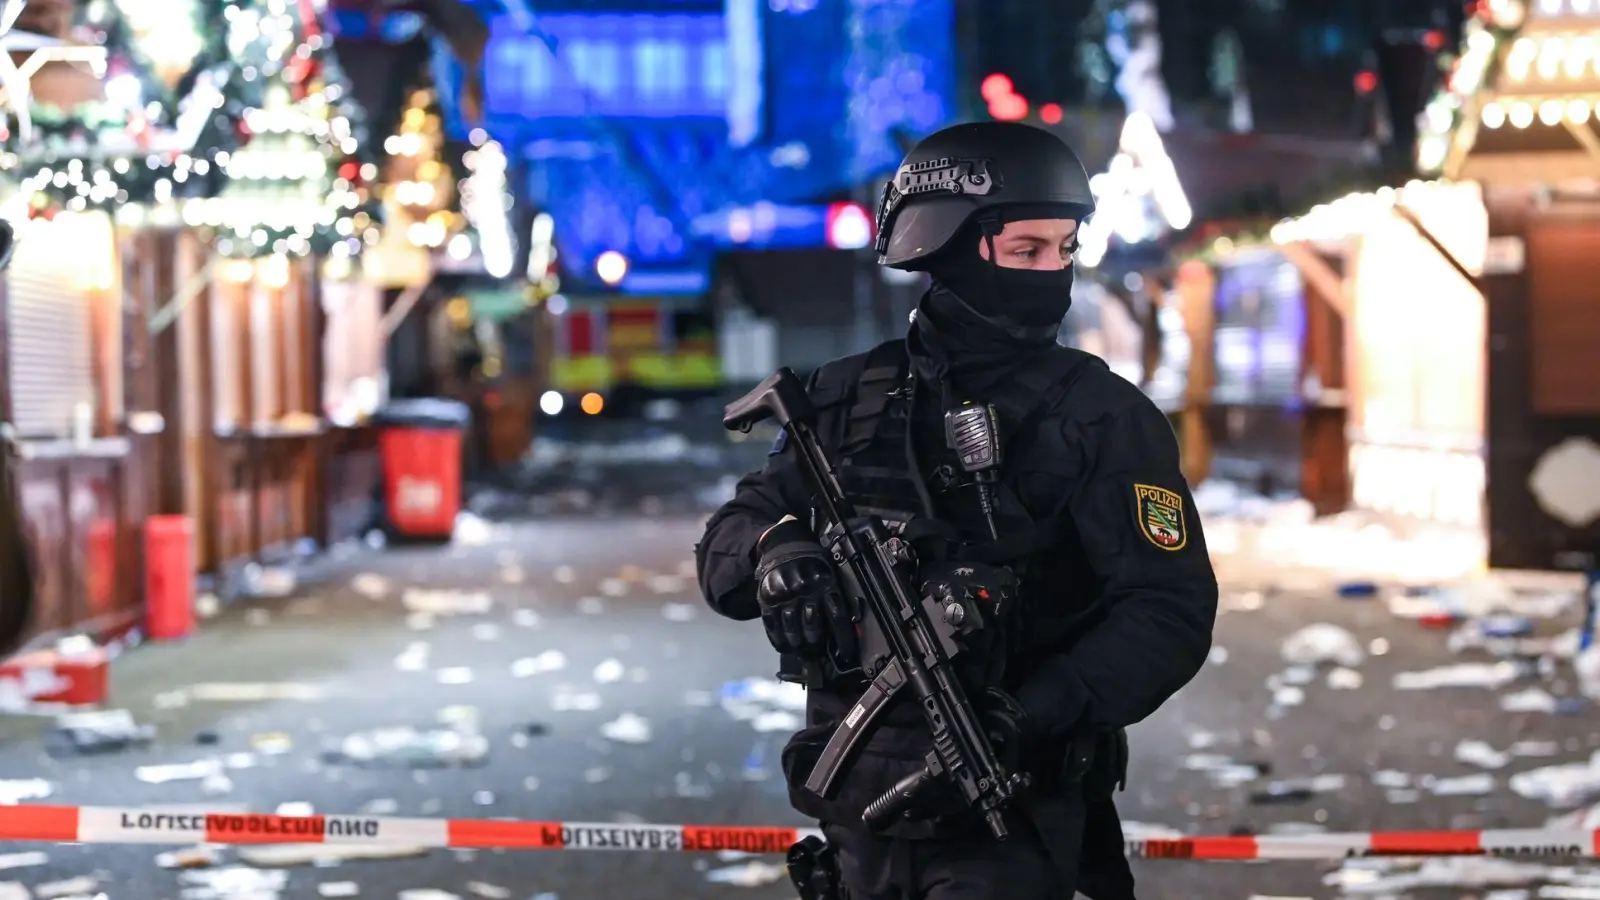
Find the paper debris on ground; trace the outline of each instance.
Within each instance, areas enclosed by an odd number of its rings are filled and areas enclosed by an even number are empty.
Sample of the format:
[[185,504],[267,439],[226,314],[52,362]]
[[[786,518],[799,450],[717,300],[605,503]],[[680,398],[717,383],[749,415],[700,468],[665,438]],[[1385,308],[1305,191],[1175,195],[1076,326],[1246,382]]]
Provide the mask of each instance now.
[[1600,646],[1594,646],[1578,652],[1573,660],[1574,670],[1578,679],[1580,692],[1591,699],[1600,700]]
[[1284,640],[1281,649],[1282,659],[1291,665],[1312,666],[1322,664],[1333,664],[1348,668],[1358,667],[1364,660],[1366,655],[1358,639],[1347,629],[1327,623],[1318,623],[1301,628]]
[[41,851],[28,851],[18,853],[0,854],[0,870],[7,870],[19,868],[30,868],[48,864],[49,858],[47,854]]
[[1538,619],[1554,618],[1572,607],[1578,597],[1572,592],[1548,591],[1526,594],[1517,593],[1501,580],[1491,576],[1464,580],[1446,587],[1404,592],[1390,597],[1389,604],[1390,612],[1398,617],[1416,619],[1443,615],[1467,619],[1481,619],[1499,615]]
[[220,848],[209,845],[200,845],[156,854],[154,862],[161,869],[187,869],[209,867],[220,863],[222,856]]
[[1558,699],[1542,688],[1532,687],[1526,689],[1509,693],[1501,696],[1500,705],[1503,711],[1517,713],[1537,712],[1552,713],[1557,710],[1559,703]]
[[355,593],[369,599],[380,600],[388,596],[393,590],[393,584],[388,578],[374,573],[362,573],[355,576],[351,579],[350,586]]
[[47,749],[52,752],[73,752],[86,755],[121,751],[133,746],[143,746],[152,742],[156,735],[154,727],[137,723],[129,711],[117,709],[63,714],[56,719],[55,727],[46,737]]
[[1325,876],[1322,883],[1350,895],[1393,897],[1428,888],[1474,889],[1515,887],[1550,882],[1573,882],[1585,877],[1581,871],[1569,866],[1557,866],[1482,857],[1450,857],[1417,860],[1365,859],[1348,861],[1339,869]]
[[514,677],[522,678],[549,672],[559,671],[565,668],[567,664],[567,658],[560,651],[548,650],[533,657],[523,658],[514,661],[511,668]]
[[467,511],[458,512],[452,533],[452,542],[462,546],[482,546],[493,542],[501,532],[493,524]]
[[647,580],[647,585],[651,591],[657,594],[669,595],[681,593],[686,590],[686,580],[676,575],[652,575]]
[[55,790],[51,782],[33,777],[32,779],[0,779],[0,806],[16,805],[25,801],[48,798]]
[[149,765],[137,767],[134,773],[138,780],[151,784],[163,784],[180,781],[196,781],[205,779],[221,773],[223,769],[222,761],[218,759],[209,759],[189,763]]
[[293,569],[286,566],[264,566],[252,562],[244,570],[244,592],[250,597],[262,599],[279,599],[289,597],[296,589],[298,581],[297,573]]
[[1327,687],[1332,690],[1358,690],[1364,685],[1364,678],[1361,672],[1355,669],[1342,667],[1337,667],[1329,670],[1325,680]]
[[1527,799],[1541,800],[1554,807],[1571,808],[1600,798],[1600,751],[1596,751],[1587,762],[1554,765],[1534,769],[1511,776],[1509,784],[1512,791]]
[[293,844],[240,846],[237,850],[238,860],[251,866],[274,869],[313,865],[325,865],[346,861],[398,859],[426,856],[431,848],[382,845],[334,844]]
[[1508,661],[1493,663],[1465,663],[1442,666],[1427,670],[1397,673],[1393,678],[1393,687],[1397,690],[1426,690],[1449,687],[1501,688],[1522,677],[1526,669]]
[[316,701],[326,699],[328,695],[324,689],[314,685],[290,682],[269,683],[205,683],[193,685],[183,690],[190,700],[212,702],[229,702],[250,703],[276,701]]
[[[275,895],[286,887],[288,879],[286,872],[265,870],[244,866],[229,866],[208,869],[182,871],[179,876],[180,883],[193,886],[206,892],[212,897],[263,897]],[[194,896],[190,891],[183,891],[186,896]]]
[[618,718],[601,726],[602,735],[609,740],[620,743],[637,744],[649,743],[652,734],[649,721],[631,712],[625,712]]
[[748,678],[741,681],[724,683],[720,692],[721,706],[735,719],[755,723],[764,716],[774,713],[796,713],[805,710],[806,692],[802,685],[761,678]]
[[426,670],[429,665],[431,651],[429,645],[425,642],[418,641],[410,643],[395,659],[394,664],[396,669],[402,671],[420,672]]
[[1477,740],[1462,740],[1456,746],[1453,754],[1456,761],[1486,769],[1499,769],[1509,764],[1513,757],[1512,753],[1494,750],[1488,743]]
[[555,711],[591,711],[598,710],[602,704],[602,699],[599,694],[591,691],[579,691],[567,685],[561,685],[556,688],[551,697],[551,708]]
[[1424,778],[1422,784],[1433,796],[1476,796],[1490,793],[1495,789],[1496,783],[1493,775],[1483,774],[1471,775],[1447,778],[1434,778],[1430,776]]
[[89,897],[100,893],[101,883],[100,878],[94,875],[84,875],[36,885],[33,890],[35,900],[55,900],[55,898],[78,897]]
[[694,604],[672,602],[664,604],[662,608],[663,617],[672,622],[687,622],[692,621],[697,617],[699,610]]
[[486,760],[489,742],[481,735],[457,728],[420,730],[409,726],[398,726],[355,733],[344,738],[335,749],[325,755],[331,762],[345,762],[368,767],[400,767],[421,768],[477,765]]
[[750,860],[740,864],[714,869],[706,873],[706,881],[742,887],[758,887],[775,884],[788,878],[787,870],[784,865],[760,860]]
[[1600,803],[1552,817],[1544,823],[1543,828],[1547,830],[1556,830],[1565,831],[1569,830],[1586,831],[1600,830]]
[[402,604],[410,612],[439,616],[462,615],[479,615],[488,613],[493,608],[493,600],[489,592],[446,589],[407,588],[402,593]]
[[459,895],[442,890],[430,888],[422,888],[418,889],[405,889],[398,892],[397,900],[460,900]]
[[1231,787],[1245,784],[1255,781],[1263,775],[1264,767],[1254,764],[1237,762],[1231,757],[1219,754],[1191,754],[1183,759],[1181,766],[1185,770],[1203,773],[1214,784],[1219,787]]

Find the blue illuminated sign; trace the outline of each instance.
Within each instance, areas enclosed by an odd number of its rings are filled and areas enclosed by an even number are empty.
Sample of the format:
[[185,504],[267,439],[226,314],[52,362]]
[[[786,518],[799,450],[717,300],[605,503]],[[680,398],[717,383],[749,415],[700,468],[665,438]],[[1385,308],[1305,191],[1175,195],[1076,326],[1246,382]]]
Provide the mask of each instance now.
[[570,14],[537,16],[535,33],[524,33],[508,15],[494,19],[485,57],[485,103],[489,117],[525,120],[593,115],[650,118],[723,117],[729,91],[727,50],[723,17],[719,14]]
[[[859,239],[859,216],[831,224],[826,206],[816,206],[892,169],[899,162],[901,136],[914,140],[949,122],[954,103],[954,0],[726,0],[719,10],[661,0],[629,0],[629,12],[570,2],[528,16],[493,14],[483,62],[484,119],[465,122],[456,104],[447,103],[446,124],[457,137],[482,126],[525,165],[525,200],[553,214],[564,271],[576,289],[598,288],[593,260],[610,249],[629,258],[629,279],[664,290],[699,290],[714,254],[728,248],[826,247],[831,239]],[[435,80],[446,98],[458,95],[465,71],[441,53],[435,55]]]

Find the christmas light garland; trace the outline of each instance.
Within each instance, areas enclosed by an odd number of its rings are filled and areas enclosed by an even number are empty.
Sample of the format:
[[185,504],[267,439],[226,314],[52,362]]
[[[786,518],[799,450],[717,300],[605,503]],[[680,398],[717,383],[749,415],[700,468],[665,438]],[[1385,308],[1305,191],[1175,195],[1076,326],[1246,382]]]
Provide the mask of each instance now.
[[1463,141],[1470,143],[1476,134],[1481,94],[1497,80],[1503,62],[1501,50],[1515,38],[1525,21],[1526,9],[1519,0],[1495,0],[1479,3],[1465,25],[1459,53],[1439,55],[1443,82],[1441,88],[1424,107],[1415,158],[1420,172],[1432,176],[1442,172],[1454,146]]
[[[207,232],[222,255],[249,257],[273,254],[353,256],[376,239],[380,207],[367,188],[379,173],[369,161],[364,113],[350,96],[327,35],[320,30],[310,0],[198,0],[196,14],[206,44],[169,98],[149,104],[150,119],[135,115],[123,121],[101,108],[42,116],[39,139],[25,147],[8,147],[6,163],[23,174],[21,188],[36,214],[95,208],[111,210],[178,203],[186,222]],[[127,28],[108,23],[105,35],[127,37]]]
[[390,211],[389,221],[396,227],[404,226],[407,241],[416,248],[439,249],[464,227],[462,214],[452,212],[451,207],[456,198],[456,181],[452,168],[444,158],[446,140],[436,96],[431,87],[421,86],[411,91],[395,133],[384,140],[383,149],[388,158],[384,192]]
[[[1589,62],[1593,55],[1551,53],[1549,44],[1537,48],[1522,34],[1530,12],[1524,0],[1483,0],[1477,4],[1464,29],[1458,52],[1441,54],[1439,62],[1444,78],[1440,89],[1424,108],[1416,154],[1417,169],[1427,177],[1441,175],[1454,147],[1472,144],[1480,127],[1527,127],[1537,118],[1547,124],[1558,124],[1563,116],[1581,122],[1594,113],[1591,103],[1567,98],[1539,103],[1485,103],[1486,96],[1507,73],[1515,81],[1523,81],[1535,60],[1549,70],[1540,74],[1575,73],[1575,61]],[[1231,226],[1212,225],[1188,237],[1174,249],[1174,258],[1212,263],[1225,259],[1238,248],[1283,241],[1295,225],[1317,212],[1374,197],[1384,203],[1391,189],[1373,179],[1354,174],[1318,191],[1298,205],[1290,205],[1275,193],[1240,198],[1238,216],[1213,216],[1213,220],[1234,218]]]

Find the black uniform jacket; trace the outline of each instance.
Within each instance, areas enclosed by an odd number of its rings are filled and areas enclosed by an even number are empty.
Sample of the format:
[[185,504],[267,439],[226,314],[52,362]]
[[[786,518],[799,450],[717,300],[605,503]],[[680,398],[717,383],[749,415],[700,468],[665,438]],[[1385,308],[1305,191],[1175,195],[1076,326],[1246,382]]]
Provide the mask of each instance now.
[[[1042,415],[1024,446],[1008,447],[1002,479],[1035,516],[1052,516],[1062,525],[1060,545],[1038,556],[1024,587],[1029,642],[1020,671],[1006,680],[1029,713],[1032,727],[1048,739],[1078,733],[1108,733],[1143,720],[1197,674],[1209,652],[1217,604],[1217,585],[1192,497],[1179,468],[1178,447],[1169,421],[1136,386],[1094,361]],[[701,586],[708,603],[720,614],[740,621],[759,618],[753,580],[758,536],[787,514],[807,522],[813,505],[809,488],[789,446],[780,440],[764,469],[740,480],[734,497],[710,518],[697,552]],[[806,386],[819,410],[818,435],[835,452],[856,385],[831,383],[824,365]],[[1123,844],[1107,792],[1103,806],[1111,821],[1089,822],[1083,864],[1093,868],[1095,857],[1114,852],[1120,862]],[[825,740],[831,722],[854,698],[833,698],[814,690],[807,729],[798,740]],[[890,763],[871,756],[905,757],[904,748],[873,740],[856,766]],[[911,771],[921,760],[916,753],[883,773],[883,779]]]

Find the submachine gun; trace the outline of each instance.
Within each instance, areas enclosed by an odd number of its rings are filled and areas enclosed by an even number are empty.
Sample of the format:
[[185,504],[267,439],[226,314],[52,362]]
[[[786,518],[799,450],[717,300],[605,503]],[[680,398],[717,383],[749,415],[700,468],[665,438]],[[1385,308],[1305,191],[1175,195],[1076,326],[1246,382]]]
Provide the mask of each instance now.
[[1002,811],[1029,784],[1027,775],[1004,771],[951,661],[962,651],[962,639],[984,627],[976,604],[919,595],[913,588],[916,559],[910,544],[889,532],[882,519],[859,515],[843,493],[834,466],[814,430],[816,411],[797,376],[788,368],[781,368],[749,393],[725,407],[724,428],[746,432],[763,420],[774,419],[785,432],[817,496],[841,590],[852,604],[861,649],[860,674],[870,684],[833,734],[808,779],[806,789],[824,797],[832,796],[840,773],[872,733],[880,715],[908,684],[922,711],[933,741],[924,766],[867,806],[862,819],[869,828],[882,829],[914,810],[929,788],[941,782],[954,788],[968,808],[980,813],[997,841],[1009,837]]

